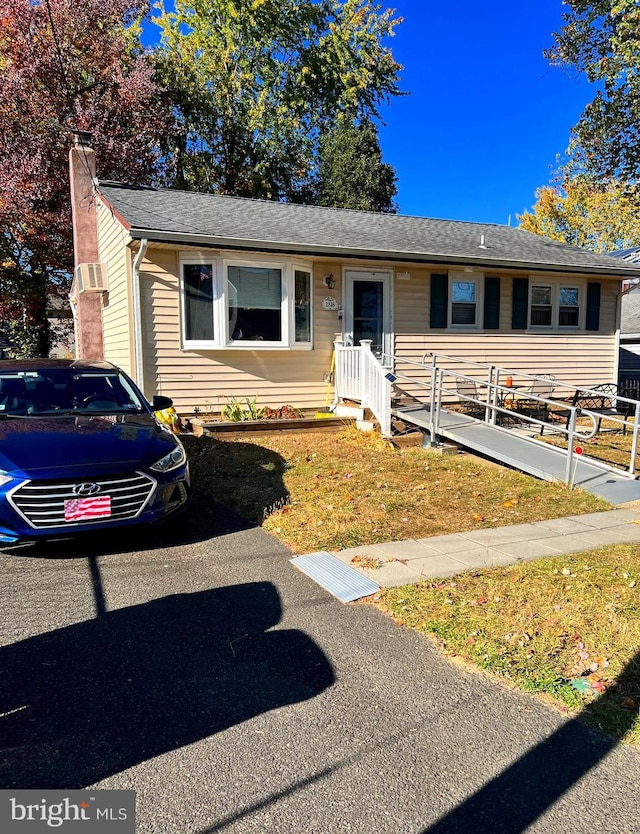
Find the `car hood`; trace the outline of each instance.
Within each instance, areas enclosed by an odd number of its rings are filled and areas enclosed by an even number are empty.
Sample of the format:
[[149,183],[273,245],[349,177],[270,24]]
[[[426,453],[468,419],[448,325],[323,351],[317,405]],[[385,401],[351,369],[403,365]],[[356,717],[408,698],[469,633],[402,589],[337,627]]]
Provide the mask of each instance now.
[[11,418],[0,420],[0,469],[8,473],[29,478],[60,478],[117,473],[147,467],[175,448],[176,440],[170,433],[160,427],[151,414],[43,417]]

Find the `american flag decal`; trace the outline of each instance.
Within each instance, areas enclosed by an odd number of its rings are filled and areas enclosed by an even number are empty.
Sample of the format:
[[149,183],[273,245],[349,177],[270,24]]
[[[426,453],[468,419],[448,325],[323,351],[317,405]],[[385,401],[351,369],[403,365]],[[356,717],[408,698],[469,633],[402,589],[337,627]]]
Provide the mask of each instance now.
[[65,521],[84,521],[111,516],[111,496],[95,496],[93,497],[86,497],[68,500],[64,502]]

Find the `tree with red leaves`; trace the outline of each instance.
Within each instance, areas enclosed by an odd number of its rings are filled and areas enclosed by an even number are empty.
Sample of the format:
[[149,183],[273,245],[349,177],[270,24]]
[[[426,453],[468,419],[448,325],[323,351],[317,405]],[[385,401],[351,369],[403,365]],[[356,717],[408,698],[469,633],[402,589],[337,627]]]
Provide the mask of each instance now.
[[47,355],[52,335],[46,317],[47,297],[65,294],[73,262],[68,170],[68,156],[72,129],[90,131],[101,178],[125,180],[132,183],[151,183],[159,170],[158,141],[171,125],[171,112],[155,80],[153,63],[140,44],[141,22],[149,7],[144,0],[17,0],[4,0],[0,13],[0,208],[0,330],[17,344],[20,355]]

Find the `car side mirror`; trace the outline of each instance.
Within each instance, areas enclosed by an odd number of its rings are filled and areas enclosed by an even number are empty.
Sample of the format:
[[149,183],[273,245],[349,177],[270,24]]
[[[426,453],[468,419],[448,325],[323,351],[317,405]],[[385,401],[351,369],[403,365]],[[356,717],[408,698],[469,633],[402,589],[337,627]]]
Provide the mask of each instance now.
[[155,395],[152,401],[152,411],[161,411],[170,408],[173,404],[173,400],[170,398],[165,396]]

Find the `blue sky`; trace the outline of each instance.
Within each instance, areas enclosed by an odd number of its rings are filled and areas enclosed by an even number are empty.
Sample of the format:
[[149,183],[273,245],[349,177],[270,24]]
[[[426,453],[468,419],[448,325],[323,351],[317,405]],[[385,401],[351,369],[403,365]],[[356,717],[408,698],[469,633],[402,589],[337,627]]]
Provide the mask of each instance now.
[[396,60],[404,65],[402,88],[411,94],[394,100],[385,110],[381,139],[384,158],[398,170],[398,204],[403,214],[506,224],[535,202],[535,189],[548,182],[557,156],[567,148],[570,129],[595,91],[586,80],[549,65],[541,52],[552,44],[552,33],[561,27],[562,0],[492,0],[488,3],[466,0],[446,3],[439,0],[397,0],[388,4],[404,19],[391,43]]

